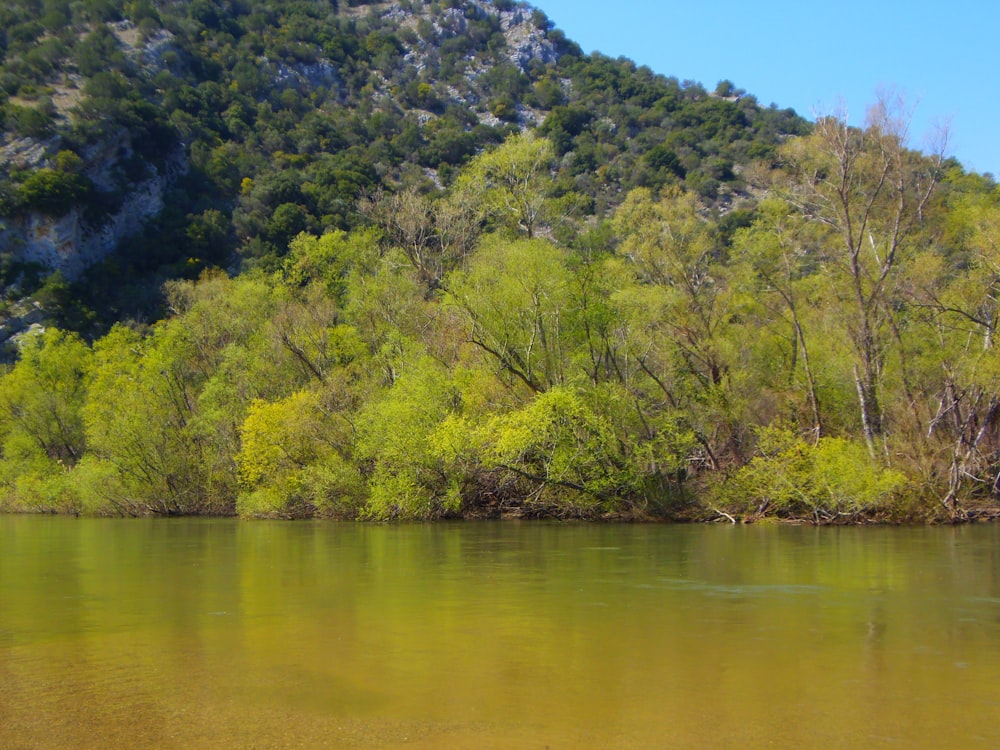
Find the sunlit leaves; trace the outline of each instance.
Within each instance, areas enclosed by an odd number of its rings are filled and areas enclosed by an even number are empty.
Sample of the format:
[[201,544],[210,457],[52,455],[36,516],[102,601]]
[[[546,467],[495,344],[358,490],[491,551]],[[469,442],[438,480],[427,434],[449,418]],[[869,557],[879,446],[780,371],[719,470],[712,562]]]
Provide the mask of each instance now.
[[276,402],[253,401],[240,429],[241,447],[235,458],[243,490],[237,501],[237,510],[243,515],[300,515],[322,511],[351,513],[363,496],[363,487],[358,469],[343,457],[349,446],[349,432],[345,423],[338,424],[338,416],[325,410],[317,392],[302,390]]
[[28,337],[21,350],[21,358],[11,370],[0,378],[0,503],[5,493],[36,509],[75,510],[78,501],[68,472],[84,455],[86,444],[81,412],[87,394],[86,381],[91,359],[90,349],[76,336],[51,328],[43,334]]
[[853,518],[861,514],[887,507],[907,489],[907,480],[901,472],[886,468],[870,457],[864,443],[838,438],[822,438],[815,444],[805,442],[786,429],[773,427],[761,431],[759,455],[738,471],[719,498],[720,503],[734,512],[756,515],[768,512],[786,516],[812,516],[817,520],[835,520],[842,517]]
[[427,357],[418,357],[404,366],[393,385],[383,397],[372,401],[359,413],[356,449],[360,459],[371,468],[369,487],[370,493],[366,513],[375,518],[392,518],[400,515],[425,518],[435,516],[446,510],[457,510],[461,498],[449,493],[448,480],[430,437],[441,422],[457,408],[457,394],[440,364]]
[[468,271],[454,274],[447,282],[448,300],[461,309],[468,323],[470,340],[492,359],[500,371],[510,375],[534,392],[542,391],[566,380],[566,319],[570,302],[569,273],[564,264],[565,253],[543,239],[506,241],[496,236],[487,239],[470,261]]
[[522,232],[530,238],[534,236],[542,219],[546,200],[545,185],[551,181],[549,171],[554,158],[554,152],[548,140],[527,133],[509,137],[501,146],[476,156],[463,171],[455,185],[455,194],[459,203],[467,206],[484,220],[494,221],[498,226]]

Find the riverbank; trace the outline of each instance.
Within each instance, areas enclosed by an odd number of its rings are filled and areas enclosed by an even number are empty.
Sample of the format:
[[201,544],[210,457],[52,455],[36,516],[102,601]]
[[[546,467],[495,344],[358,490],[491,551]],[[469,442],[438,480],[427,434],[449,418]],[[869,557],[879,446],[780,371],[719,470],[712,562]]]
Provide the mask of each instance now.
[[632,505],[611,511],[597,504],[556,506],[525,502],[470,504],[462,508],[418,517],[396,514],[389,517],[373,518],[358,512],[347,513],[304,507],[272,513],[240,514],[234,508],[195,512],[174,512],[157,507],[141,508],[133,505],[125,513],[122,508],[65,506],[0,502],[0,514],[57,515],[102,518],[241,518],[245,520],[323,520],[347,522],[413,522],[548,521],[602,524],[693,524],[855,526],[927,526],[983,523],[1000,521],[1000,506],[977,499],[968,500],[956,507],[947,507],[939,502],[915,499],[907,503],[897,502],[893,506],[848,512],[823,509],[797,513],[771,507],[765,502],[749,510],[691,500],[687,503],[656,507]]

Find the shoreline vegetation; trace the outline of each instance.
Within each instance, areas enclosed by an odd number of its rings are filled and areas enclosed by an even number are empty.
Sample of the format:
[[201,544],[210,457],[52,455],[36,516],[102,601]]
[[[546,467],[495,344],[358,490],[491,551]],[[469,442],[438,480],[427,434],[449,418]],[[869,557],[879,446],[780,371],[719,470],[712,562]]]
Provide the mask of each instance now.
[[757,175],[760,199],[745,227],[725,231],[724,217],[679,188],[633,189],[606,222],[578,221],[552,178],[556,153],[547,139],[520,133],[470,160],[447,193],[370,194],[359,206],[370,228],[295,237],[281,262],[231,277],[220,270],[165,285],[170,317],[153,325],[119,324],[92,344],[56,328],[22,339],[20,357],[0,379],[0,509],[126,516],[196,514],[389,520],[496,516],[842,523],[973,520],[996,517],[1000,459],[1000,364],[994,344],[1000,262],[1000,198],[994,185],[942,159],[907,149],[904,122],[889,102],[879,102],[860,130],[832,116],[780,147],[778,167]]
[[419,516],[397,514],[384,517],[337,513],[309,508],[251,514],[219,511],[164,511],[157,509],[140,510],[126,513],[111,509],[84,509],[84,504],[59,507],[40,503],[11,504],[9,499],[0,509],[2,515],[34,515],[85,518],[239,518],[247,520],[346,522],[374,523],[505,522],[544,522],[602,524],[691,524],[812,526],[821,527],[852,526],[929,526],[992,523],[1000,521],[1000,508],[990,504],[971,503],[958,512],[949,512],[915,500],[904,509],[881,509],[877,511],[837,512],[815,511],[811,514],[768,513],[766,508],[735,514],[694,501],[687,507],[666,509],[632,508],[622,511],[607,511],[594,506],[541,507],[518,501],[503,505],[475,505],[453,512]]

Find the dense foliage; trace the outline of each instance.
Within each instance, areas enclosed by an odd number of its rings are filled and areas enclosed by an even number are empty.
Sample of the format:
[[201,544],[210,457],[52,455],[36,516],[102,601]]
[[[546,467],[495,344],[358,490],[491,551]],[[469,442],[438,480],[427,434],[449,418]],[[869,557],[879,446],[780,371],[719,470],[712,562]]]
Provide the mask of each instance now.
[[360,209],[376,226],[295,236],[282,260],[233,277],[216,270],[165,287],[171,316],[152,326],[118,325],[91,345],[56,328],[26,340],[20,359],[0,381],[0,498],[9,507],[100,513],[237,513],[247,516],[325,515],[382,519],[474,515],[784,517],[822,521],[967,516],[994,505],[1000,458],[998,367],[994,336],[1000,194],[991,181],[906,149],[891,110],[883,104],[859,131],[832,117],[780,149],[777,170],[762,176],[767,195],[747,226],[735,230],[714,219],[697,193],[674,186],[632,189],[608,222],[587,227],[566,214],[556,145],[533,135],[514,135],[470,161],[445,195],[431,197],[416,190],[370,196]]
[[170,175],[166,210],[113,256],[73,283],[10,255],[0,258],[6,303],[30,292],[54,325],[21,337],[16,359],[0,373],[0,508],[124,514],[224,513],[374,518],[514,515],[842,520],[969,517],[994,511],[1000,488],[1000,375],[995,346],[1000,236],[1000,193],[991,178],[966,173],[954,162],[906,148],[906,112],[889,99],[878,102],[863,129],[830,116],[809,127],[792,112],[763,107],[725,80],[712,92],[600,55],[584,56],[537,11],[506,0],[389,3],[50,0],[8,3],[0,12],[0,85],[6,165],[0,180],[0,211],[10,221],[76,211],[97,227],[150,175]]

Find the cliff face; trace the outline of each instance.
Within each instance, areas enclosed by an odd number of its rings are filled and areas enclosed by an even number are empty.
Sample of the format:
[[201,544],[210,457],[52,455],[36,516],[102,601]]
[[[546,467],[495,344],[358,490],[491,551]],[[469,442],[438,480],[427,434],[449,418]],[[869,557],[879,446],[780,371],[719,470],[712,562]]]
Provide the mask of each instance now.
[[[127,178],[124,162],[135,159],[132,134],[126,129],[114,129],[82,153],[78,171],[96,190],[106,196],[116,196],[113,209],[90,214],[79,204],[57,213],[38,210],[21,210],[0,218],[0,255],[5,255],[16,263],[35,264],[51,272],[58,271],[68,280],[76,279],[87,267],[109,255],[125,239],[141,231],[145,223],[163,210],[165,194],[172,181],[187,170],[187,159],[181,149],[157,166],[147,161],[143,163],[144,178]],[[147,78],[164,70],[163,56],[172,49],[173,35],[164,29],[144,37],[129,20],[105,24],[130,63]],[[16,170],[31,171],[55,166],[60,152],[66,145],[58,130],[46,138],[17,136],[7,132],[0,147],[0,173],[9,174]],[[54,123],[70,128],[78,116],[85,86],[83,78],[71,68],[66,68],[49,87]]]
[[[68,280],[74,280],[88,267],[108,256],[124,240],[142,231],[146,222],[158,215],[164,209],[164,196],[171,182],[186,170],[186,159],[179,153],[162,171],[151,167],[153,175],[131,187],[119,208],[96,224],[87,221],[80,207],[74,207],[61,216],[52,216],[37,212],[6,219],[0,233],[0,253],[9,253],[16,261],[39,265],[50,271],[59,271]],[[102,169],[108,168],[108,164],[101,164]]]

